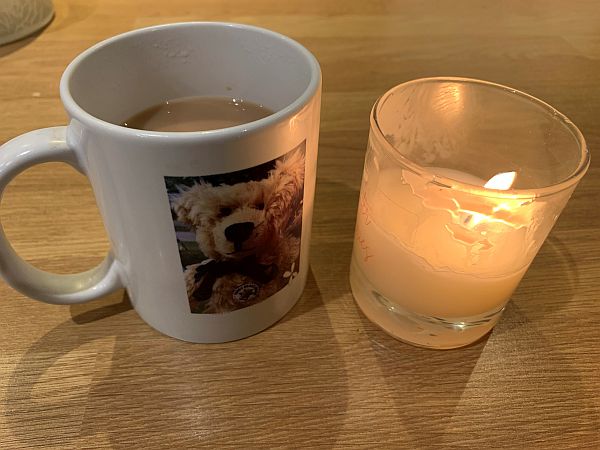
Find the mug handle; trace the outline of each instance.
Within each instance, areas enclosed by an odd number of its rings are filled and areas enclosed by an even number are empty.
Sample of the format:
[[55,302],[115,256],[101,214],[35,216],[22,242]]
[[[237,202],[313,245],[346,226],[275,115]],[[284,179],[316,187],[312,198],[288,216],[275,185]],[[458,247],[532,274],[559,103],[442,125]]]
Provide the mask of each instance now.
[[[15,289],[32,298],[52,304],[72,304],[90,301],[123,287],[120,267],[110,251],[102,263],[90,270],[76,274],[60,275],[47,272],[36,268],[19,257],[7,239],[0,223],[0,275]],[[49,162],[65,162],[81,172],[85,173],[77,158],[76,152],[67,144],[66,135],[67,126],[60,126],[32,131],[15,138],[0,147],[0,198],[9,182],[22,171],[34,165]]]

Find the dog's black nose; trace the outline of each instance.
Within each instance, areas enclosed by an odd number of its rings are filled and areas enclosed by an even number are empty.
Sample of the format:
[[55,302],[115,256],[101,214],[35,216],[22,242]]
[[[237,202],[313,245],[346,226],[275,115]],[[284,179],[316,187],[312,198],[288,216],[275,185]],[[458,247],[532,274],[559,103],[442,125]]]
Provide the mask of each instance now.
[[231,242],[235,244],[241,244],[250,237],[254,229],[254,222],[242,222],[230,225],[226,227],[224,231],[226,239]]

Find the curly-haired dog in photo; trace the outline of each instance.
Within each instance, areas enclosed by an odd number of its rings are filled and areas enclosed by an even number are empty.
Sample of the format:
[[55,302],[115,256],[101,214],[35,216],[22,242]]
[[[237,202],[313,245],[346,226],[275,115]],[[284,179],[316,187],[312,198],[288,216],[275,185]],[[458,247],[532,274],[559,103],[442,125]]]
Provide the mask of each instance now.
[[194,232],[199,249],[207,257],[203,261],[187,265],[183,271],[192,312],[217,313],[231,311],[252,305],[270,297],[290,282],[298,268],[300,252],[305,161],[304,145],[276,160],[264,179],[215,185],[200,179],[191,186],[182,188],[171,204],[178,221],[187,225]]

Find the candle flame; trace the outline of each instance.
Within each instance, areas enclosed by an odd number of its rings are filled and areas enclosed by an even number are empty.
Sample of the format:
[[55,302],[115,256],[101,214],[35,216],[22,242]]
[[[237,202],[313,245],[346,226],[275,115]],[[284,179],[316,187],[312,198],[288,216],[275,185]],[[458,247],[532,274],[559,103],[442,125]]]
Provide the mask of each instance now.
[[506,190],[510,188],[514,182],[516,175],[516,171],[506,172],[500,173],[495,175],[486,182],[484,186],[485,188],[501,190]]
[[[516,171],[504,172],[495,175],[486,182],[484,186],[485,188],[501,190],[508,190],[512,185],[516,177]],[[485,214],[471,211],[464,222],[468,227],[472,228],[488,218]],[[494,208],[494,212],[505,209],[506,210],[510,210],[509,206],[505,204],[502,204]]]

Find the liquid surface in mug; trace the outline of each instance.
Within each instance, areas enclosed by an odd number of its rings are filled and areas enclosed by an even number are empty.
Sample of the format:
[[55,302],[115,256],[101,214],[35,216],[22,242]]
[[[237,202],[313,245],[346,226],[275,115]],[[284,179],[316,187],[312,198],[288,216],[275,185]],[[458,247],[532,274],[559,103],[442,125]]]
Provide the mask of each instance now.
[[271,110],[261,105],[243,99],[224,97],[209,97],[196,96],[192,97],[184,97],[166,101],[150,107],[132,116],[121,124],[123,127],[152,131],[182,132],[205,131],[231,127],[255,121],[273,114]]

